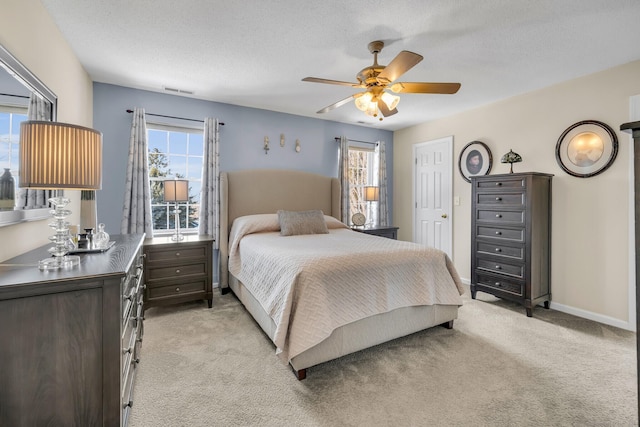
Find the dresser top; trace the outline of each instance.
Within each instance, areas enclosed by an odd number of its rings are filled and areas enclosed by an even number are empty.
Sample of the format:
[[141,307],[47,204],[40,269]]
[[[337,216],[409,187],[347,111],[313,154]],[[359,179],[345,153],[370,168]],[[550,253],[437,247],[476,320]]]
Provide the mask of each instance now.
[[102,253],[88,253],[79,255],[81,264],[72,268],[49,271],[41,271],[38,267],[38,262],[50,255],[47,251],[53,244],[46,245],[0,263],[0,299],[2,299],[2,294],[18,287],[37,284],[50,283],[57,283],[113,276],[120,276],[126,273],[134,260],[135,255],[141,246],[144,238],[144,234],[133,234],[129,235],[111,235],[110,240],[116,242],[114,246]]

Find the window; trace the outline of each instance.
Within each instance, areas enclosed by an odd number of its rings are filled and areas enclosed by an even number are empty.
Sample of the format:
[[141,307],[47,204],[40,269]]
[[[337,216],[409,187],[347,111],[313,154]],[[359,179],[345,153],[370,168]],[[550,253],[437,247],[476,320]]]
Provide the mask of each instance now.
[[16,181],[16,188],[19,165],[19,148],[20,126],[21,122],[27,120],[27,110],[22,108],[8,107],[0,105],[0,173],[5,168],[9,168]]
[[378,181],[378,157],[375,152],[371,148],[352,145],[349,148],[349,181],[350,185],[349,190],[349,219],[357,212],[364,212],[368,223],[377,223],[377,209],[374,209],[372,202],[366,202],[364,195],[364,187],[376,185]]
[[151,196],[152,219],[154,235],[168,234],[174,231],[175,225],[175,219],[171,212],[175,206],[163,202],[163,180],[168,179],[187,179],[189,183],[188,201],[177,206],[182,211],[179,215],[180,228],[184,233],[197,232],[199,221],[199,209],[203,160],[203,131],[199,129],[184,128],[148,123],[147,125],[149,173]]

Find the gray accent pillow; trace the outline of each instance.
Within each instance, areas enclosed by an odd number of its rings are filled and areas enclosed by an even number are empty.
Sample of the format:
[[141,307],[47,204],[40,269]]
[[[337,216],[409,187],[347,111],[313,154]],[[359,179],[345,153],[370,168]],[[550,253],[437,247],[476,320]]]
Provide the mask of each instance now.
[[280,226],[280,234],[283,236],[288,236],[312,234],[329,234],[323,212],[320,210],[298,211],[289,211],[279,210],[277,213]]

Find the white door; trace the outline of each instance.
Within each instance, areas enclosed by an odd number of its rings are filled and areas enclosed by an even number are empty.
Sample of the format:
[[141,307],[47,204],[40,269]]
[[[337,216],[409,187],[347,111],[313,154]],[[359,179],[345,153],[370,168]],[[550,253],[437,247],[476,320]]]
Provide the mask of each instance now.
[[414,242],[442,250],[452,258],[452,220],[451,216],[452,208],[452,175],[453,165],[452,160],[453,136],[413,145],[414,159]]

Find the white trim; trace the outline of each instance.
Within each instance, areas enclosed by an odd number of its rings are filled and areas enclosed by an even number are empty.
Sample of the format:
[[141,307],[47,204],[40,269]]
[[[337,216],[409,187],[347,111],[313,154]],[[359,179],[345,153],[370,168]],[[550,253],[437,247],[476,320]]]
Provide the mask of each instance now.
[[[589,320],[631,331],[633,331],[632,326],[635,330],[635,323],[632,324],[622,320],[599,314],[565,305],[550,301],[550,309],[572,315]],[[468,288],[464,293],[470,292],[470,280],[465,278],[461,278],[461,282]],[[534,316],[535,318],[535,311]]]
[[447,254],[453,261],[453,175],[453,147],[454,137],[452,135],[436,139],[414,144],[412,146],[412,153],[413,157],[412,164],[412,241],[416,243],[416,229],[415,225],[416,203],[416,171],[417,153],[418,149],[424,146],[433,144],[446,143],[449,148],[449,154],[450,158],[449,165],[449,180],[448,184],[450,193],[448,212],[450,213],[449,218],[448,236],[449,242],[449,253]]
[[632,331],[631,326],[635,329],[635,325],[623,320],[600,314],[591,312],[589,311],[568,306],[551,301],[550,305],[550,309],[573,315],[600,323]]
[[[632,135],[628,135],[629,151],[628,161],[629,163],[629,202],[628,227],[629,233],[628,250],[629,256],[628,261],[629,269],[628,278],[629,276],[628,297],[628,313],[629,325],[625,329],[636,331],[637,312],[636,305],[635,249],[635,204],[634,181],[634,151],[635,147]],[[636,121],[640,120],[640,95],[630,96],[629,105],[630,103],[630,121]]]

